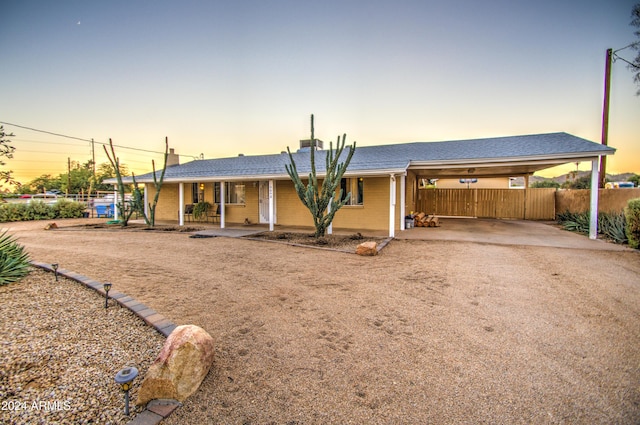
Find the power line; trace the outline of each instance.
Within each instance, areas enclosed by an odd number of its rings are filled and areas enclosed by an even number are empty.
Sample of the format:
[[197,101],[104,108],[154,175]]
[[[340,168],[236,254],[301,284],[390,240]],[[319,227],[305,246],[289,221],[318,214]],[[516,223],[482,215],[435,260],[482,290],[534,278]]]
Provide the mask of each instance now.
[[[86,139],[53,132],[11,123],[0,121],[0,124],[4,124],[32,131],[39,132],[56,136],[71,139],[92,143],[94,141],[91,139]],[[119,145],[114,144],[113,146],[118,148],[150,153],[161,155],[164,155],[164,152],[155,151],[137,148],[130,147]],[[94,142],[107,147],[110,143],[98,142]],[[196,156],[190,155],[184,155],[187,156],[194,157]]]

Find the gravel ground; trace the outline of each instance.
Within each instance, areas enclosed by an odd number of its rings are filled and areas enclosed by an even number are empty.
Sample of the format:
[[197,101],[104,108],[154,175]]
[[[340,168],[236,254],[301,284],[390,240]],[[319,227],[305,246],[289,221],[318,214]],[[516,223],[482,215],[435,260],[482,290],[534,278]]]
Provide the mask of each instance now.
[[[52,274],[35,268],[26,278],[19,282],[0,287],[0,332],[2,336],[0,346],[0,424],[125,424],[142,409],[130,405],[131,417],[124,416],[124,395],[114,380],[116,373],[125,366],[136,366],[142,377],[164,344],[164,337],[149,327],[141,320],[111,300],[109,308],[105,310],[103,297],[78,283],[60,277],[57,283]],[[141,380],[137,378],[130,393],[134,401]]]
[[[194,324],[203,327],[216,341],[216,361],[199,390],[165,421],[166,425],[199,424],[384,424],[395,423],[482,424],[640,424],[640,252],[449,241],[393,240],[378,256],[370,257],[258,241],[217,237],[197,239],[173,232],[117,232],[67,228],[72,222],[59,222],[60,230],[43,231],[44,223],[12,223],[9,229],[38,261],[53,263],[96,279],[113,281],[114,288],[139,300],[177,324]],[[112,385],[114,372],[129,360],[124,356],[105,371],[105,388]],[[13,308],[36,315],[35,311],[13,304]],[[73,396],[74,407],[89,405]],[[116,395],[114,407],[122,406]],[[64,334],[56,342],[64,344]]]

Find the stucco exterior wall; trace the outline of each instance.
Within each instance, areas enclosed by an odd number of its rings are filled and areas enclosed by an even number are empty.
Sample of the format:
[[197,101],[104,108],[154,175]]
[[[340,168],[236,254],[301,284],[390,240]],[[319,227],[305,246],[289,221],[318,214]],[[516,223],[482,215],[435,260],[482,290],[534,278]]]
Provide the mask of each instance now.
[[[155,212],[155,220],[178,220],[179,204],[178,205],[179,193],[178,184],[171,184],[163,183]],[[155,188],[153,184],[147,184],[146,187],[147,191],[148,203],[152,203],[156,192]]]
[[406,189],[405,200],[406,210],[405,214],[407,215],[413,211],[417,211],[418,185],[417,175],[412,171],[408,171],[406,179]]
[[345,206],[338,211],[334,219],[333,224],[334,229],[342,228],[349,229],[364,229],[379,230],[388,228],[389,200],[389,177],[370,177],[363,180],[364,191],[363,205],[359,206]]
[[[336,215],[333,222],[334,229],[340,229],[387,230],[389,225],[389,198],[390,178],[386,177],[364,177],[364,194],[363,205],[342,207]],[[275,180],[276,221],[277,225],[308,227],[313,228],[313,221],[309,212],[299,199],[290,180]],[[227,224],[242,224],[247,218],[252,223],[259,223],[259,182],[245,182],[245,205],[225,204],[225,220]],[[179,202],[179,185],[164,183],[156,210],[156,220],[178,220]],[[417,188],[417,181],[414,174],[406,179],[406,214],[415,208]],[[396,177],[396,203],[395,226],[397,231],[400,227],[400,222],[401,178]],[[204,183],[204,200],[215,205],[213,183]],[[192,203],[190,185],[185,183],[185,204]],[[153,199],[155,192],[153,185],[147,185],[149,201]]]
[[[599,189],[599,193],[598,208],[599,212],[619,212],[623,211],[629,199],[640,198],[640,188],[623,188],[621,189]],[[556,212],[561,213],[567,211],[577,213],[590,210],[590,189],[571,190],[558,190],[555,195],[556,203]]]
[[478,178],[476,183],[471,183],[468,185],[465,183],[460,183],[458,179],[439,179],[436,184],[437,189],[464,189],[468,188],[473,189],[484,189],[488,188],[493,189],[509,189],[509,177],[503,177],[501,178]]

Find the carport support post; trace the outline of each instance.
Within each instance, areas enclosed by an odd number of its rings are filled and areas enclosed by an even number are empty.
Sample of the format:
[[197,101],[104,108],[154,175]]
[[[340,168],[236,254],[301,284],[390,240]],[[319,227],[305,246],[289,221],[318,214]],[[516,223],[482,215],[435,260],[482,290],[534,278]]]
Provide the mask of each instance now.
[[598,197],[599,191],[598,187],[599,179],[599,158],[595,158],[592,162],[592,167],[590,201],[590,215],[589,238],[594,240],[597,239],[598,227]]
[[[179,226],[183,226],[184,224],[184,183],[179,183]],[[145,211],[147,207],[146,196],[146,185],[145,187]]]
[[406,173],[401,176],[401,186],[400,190],[401,194],[400,201],[401,202],[400,209],[400,230],[405,230],[405,225],[406,207],[405,203],[406,195],[405,190],[406,192]]

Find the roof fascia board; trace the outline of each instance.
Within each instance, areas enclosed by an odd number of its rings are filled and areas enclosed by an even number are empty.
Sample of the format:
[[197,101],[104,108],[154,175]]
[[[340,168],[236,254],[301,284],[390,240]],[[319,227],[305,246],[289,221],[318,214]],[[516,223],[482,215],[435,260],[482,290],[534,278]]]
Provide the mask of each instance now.
[[[178,177],[170,178],[165,178],[162,182],[169,183],[190,183],[225,182],[244,181],[267,180],[286,180],[290,179],[289,174],[268,174],[264,175],[232,176],[206,176],[182,178]],[[345,172],[344,177],[360,177],[387,176],[391,174],[399,174],[407,172],[405,168],[397,169],[358,170],[350,171]],[[136,181],[140,183],[153,183],[153,179],[149,178],[141,179],[136,177]],[[324,178],[326,173],[317,173],[317,178]],[[300,173],[301,178],[307,178],[308,173],[304,174]]]
[[409,169],[418,168],[458,168],[470,165],[476,166],[480,165],[484,168],[493,166],[518,165],[553,164],[561,164],[578,161],[582,162],[591,161],[600,157],[603,153],[595,153],[589,152],[573,155],[563,155],[539,157],[540,158],[531,157],[525,160],[519,160],[513,157],[509,158],[478,159],[466,160],[462,161],[458,160],[434,161],[412,161],[409,166]]

